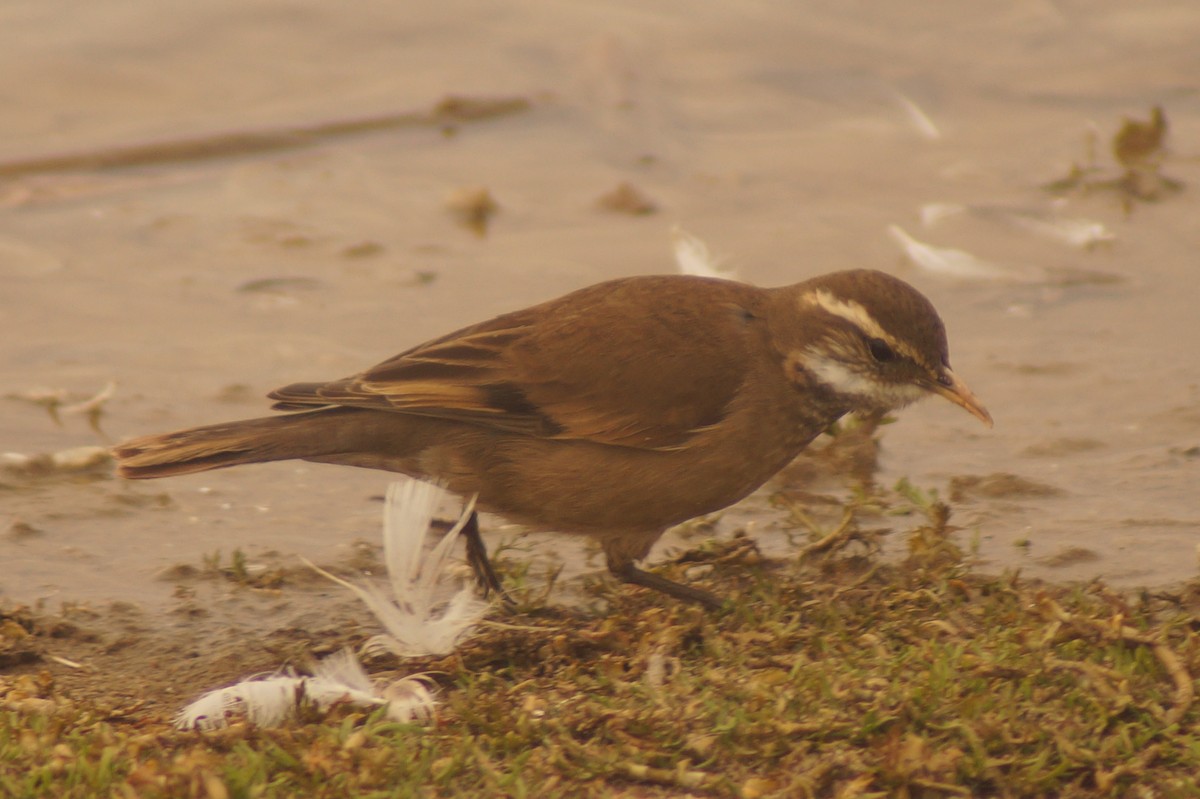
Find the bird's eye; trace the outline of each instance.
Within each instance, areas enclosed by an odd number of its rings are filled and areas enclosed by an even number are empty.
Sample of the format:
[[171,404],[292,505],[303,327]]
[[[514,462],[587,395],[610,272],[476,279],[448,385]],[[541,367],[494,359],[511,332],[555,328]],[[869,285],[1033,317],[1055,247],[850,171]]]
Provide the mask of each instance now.
[[893,361],[896,357],[895,353],[886,342],[878,338],[867,338],[867,344],[870,352],[873,358],[878,362],[888,362]]

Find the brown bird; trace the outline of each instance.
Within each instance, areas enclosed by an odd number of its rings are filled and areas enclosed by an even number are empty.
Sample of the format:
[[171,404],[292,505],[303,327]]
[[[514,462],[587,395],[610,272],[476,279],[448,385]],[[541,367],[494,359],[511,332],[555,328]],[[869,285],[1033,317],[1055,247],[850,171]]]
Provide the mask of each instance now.
[[887,412],[931,394],[942,395],[991,426],[989,413],[950,368],[945,328],[931,302],[909,285],[880,271],[856,270],[829,274],[790,286],[766,289],[737,282],[681,275],[632,277],[605,282],[433,339],[352,377],[321,383],[296,383],[269,393],[277,410],[290,413],[137,438],[114,447],[121,477],[151,479],[249,463],[294,459],[381,469],[442,482],[460,496],[478,495],[478,507],[533,529],[591,535],[602,545],[610,572],[620,579],[713,607],[722,604],[711,594],[635,567],[667,528],[740,501],[774,475],[830,425],[848,412]]

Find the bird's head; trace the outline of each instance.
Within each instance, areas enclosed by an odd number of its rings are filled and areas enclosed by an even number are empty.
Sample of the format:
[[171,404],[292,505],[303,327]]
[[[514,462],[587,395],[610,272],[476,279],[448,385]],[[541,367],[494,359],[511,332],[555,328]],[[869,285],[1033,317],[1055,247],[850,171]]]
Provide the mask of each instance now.
[[991,415],[950,367],[945,327],[932,304],[909,284],[884,273],[865,269],[831,273],[791,287],[779,298],[790,313],[776,314],[775,321],[783,320],[774,334],[793,378],[835,396],[851,410],[884,412],[899,409],[930,394],[940,395],[968,411],[990,427]]

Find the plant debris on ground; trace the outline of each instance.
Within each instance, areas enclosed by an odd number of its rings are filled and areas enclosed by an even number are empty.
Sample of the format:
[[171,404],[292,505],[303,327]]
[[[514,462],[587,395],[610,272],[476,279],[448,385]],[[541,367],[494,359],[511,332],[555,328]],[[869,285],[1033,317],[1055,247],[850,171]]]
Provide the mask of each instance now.
[[1045,189],[1056,195],[1087,194],[1098,191],[1115,193],[1126,212],[1130,213],[1138,202],[1157,202],[1183,190],[1184,184],[1163,173],[1162,168],[1168,154],[1166,140],[1169,126],[1166,114],[1161,105],[1151,108],[1148,120],[1144,121],[1126,118],[1112,138],[1110,149],[1118,168],[1115,172],[1098,164],[1096,133],[1090,130],[1085,145],[1084,165],[1073,163],[1066,175],[1045,185]]
[[[396,723],[384,712],[348,707],[309,713],[281,728],[259,728],[240,720],[217,732],[180,732],[171,727],[175,709],[162,702],[124,709],[57,676],[43,642],[63,633],[54,620],[14,608],[0,623],[0,795],[17,797],[531,796],[546,797],[1185,796],[1200,794],[1200,752],[1192,677],[1200,671],[1200,582],[1172,592],[1120,595],[1099,583],[1069,587],[973,573],[955,539],[947,505],[906,485],[885,501],[860,497],[847,506],[840,524],[814,530],[802,557],[767,561],[744,537],[708,546],[665,568],[693,574],[710,561],[704,585],[733,600],[724,613],[710,613],[643,591],[600,581],[594,588],[609,604],[602,610],[524,605],[447,656],[405,660],[383,655],[367,662],[371,672],[426,673],[435,681],[439,705],[432,723]],[[907,537],[908,556],[897,563],[881,559],[872,543],[886,528]],[[350,631],[350,643],[362,643],[372,631]],[[184,696],[216,685],[181,685]]]

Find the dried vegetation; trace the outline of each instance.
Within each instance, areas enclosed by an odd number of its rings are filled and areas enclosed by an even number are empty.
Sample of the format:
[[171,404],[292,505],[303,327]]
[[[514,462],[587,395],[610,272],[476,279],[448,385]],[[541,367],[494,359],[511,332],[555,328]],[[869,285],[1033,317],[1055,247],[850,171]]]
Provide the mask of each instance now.
[[[704,579],[737,603],[718,615],[603,582],[595,587],[611,606],[602,614],[552,607],[530,608],[468,641],[453,655],[404,661],[403,671],[424,671],[435,678],[440,705],[433,724],[401,724],[348,707],[271,730],[240,723],[213,733],[176,732],[168,712],[129,712],[72,696],[57,685],[50,662],[37,663],[37,637],[54,633],[38,617],[14,612],[3,622],[0,639],[25,653],[0,680],[0,794],[11,796],[739,796],[1132,796],[1152,786],[1157,796],[1196,796],[1200,766],[1192,677],[1200,668],[1200,582],[1175,593],[1122,596],[1100,585],[1057,587],[970,573],[949,523],[950,509],[934,497],[903,485],[899,491],[864,490],[829,530],[810,520],[811,540],[795,560],[765,561],[745,538],[693,552],[671,569],[693,570],[697,561],[721,561]],[[889,530],[906,537],[909,552],[901,562],[883,562],[870,544]],[[385,655],[369,662],[376,673],[401,666]]]

